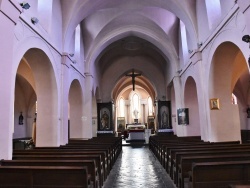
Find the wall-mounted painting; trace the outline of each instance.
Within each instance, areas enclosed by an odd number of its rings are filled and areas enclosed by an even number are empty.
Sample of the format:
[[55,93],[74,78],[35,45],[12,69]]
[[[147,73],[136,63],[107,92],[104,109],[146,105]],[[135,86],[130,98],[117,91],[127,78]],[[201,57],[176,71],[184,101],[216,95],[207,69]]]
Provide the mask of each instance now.
[[188,125],[189,123],[189,113],[188,108],[179,108],[178,110],[177,108],[178,123],[178,125]]
[[108,131],[113,130],[113,125],[112,121],[113,123],[112,114],[112,104],[110,103],[97,103],[98,117],[98,131]]
[[220,109],[219,100],[218,98],[214,98],[210,99],[210,106],[211,110],[219,110]]
[[125,129],[125,117],[117,117],[117,132],[123,132]]
[[153,116],[148,116],[148,124],[147,122],[148,126],[147,128],[150,129],[155,130],[155,125],[154,121],[155,117]]
[[171,105],[170,101],[158,101],[158,129],[172,129],[171,114]]

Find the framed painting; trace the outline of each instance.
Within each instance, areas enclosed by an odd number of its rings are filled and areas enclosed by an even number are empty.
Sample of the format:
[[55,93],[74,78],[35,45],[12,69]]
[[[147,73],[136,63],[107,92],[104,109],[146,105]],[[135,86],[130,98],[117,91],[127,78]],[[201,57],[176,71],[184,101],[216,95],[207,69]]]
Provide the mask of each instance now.
[[158,114],[157,118],[158,124],[158,129],[172,129],[171,112],[171,102],[169,101],[158,101]]
[[148,127],[146,128],[154,130],[155,129],[155,125],[154,120],[155,122],[155,117],[153,116],[148,116],[148,123],[147,121]]
[[117,117],[117,131],[119,132],[123,132],[125,129],[125,117]]
[[219,99],[217,98],[214,98],[210,99],[210,106],[211,110],[219,110],[220,108]]
[[188,125],[189,123],[189,112],[188,108],[179,108],[178,110],[177,108],[178,123],[178,125]]

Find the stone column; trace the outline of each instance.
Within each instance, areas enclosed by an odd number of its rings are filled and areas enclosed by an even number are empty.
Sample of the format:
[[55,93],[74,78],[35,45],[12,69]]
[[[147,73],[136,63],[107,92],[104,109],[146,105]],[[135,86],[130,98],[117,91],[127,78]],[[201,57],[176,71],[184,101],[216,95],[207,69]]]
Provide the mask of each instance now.
[[[182,91],[181,90],[181,80],[179,76],[175,76],[177,77],[174,77],[173,82],[174,82],[175,94],[176,105],[176,109],[184,107],[183,106],[183,96],[181,96]],[[185,136],[185,134],[183,130],[183,126],[178,126],[177,123],[178,125],[178,121],[176,121],[176,132],[177,136]]]
[[93,77],[91,74],[87,73],[85,73],[86,78],[85,79],[85,87],[83,93],[84,93],[83,97],[84,95],[83,115],[82,119],[84,128],[83,137],[86,138],[90,138],[94,137],[92,135],[92,87]]
[[69,86],[67,81],[69,80],[70,74],[70,60],[67,53],[62,55],[62,60],[61,64],[62,68],[61,81],[62,82],[61,86],[61,111],[60,115],[61,127],[61,133],[60,131],[61,137],[60,144],[64,146],[67,142],[68,144],[69,132],[68,126],[69,114],[69,109],[68,105],[69,97],[68,99]]
[[0,114],[1,112],[0,119],[0,159],[12,159],[12,138],[14,126],[14,118],[13,120],[14,112],[14,99],[15,81],[16,67],[13,66],[13,60],[14,38],[14,29],[17,22],[21,13],[21,8],[19,4],[15,1],[9,0],[2,0],[0,3],[0,47],[1,66],[0,71],[1,78],[0,81],[0,91],[1,95],[0,100]]

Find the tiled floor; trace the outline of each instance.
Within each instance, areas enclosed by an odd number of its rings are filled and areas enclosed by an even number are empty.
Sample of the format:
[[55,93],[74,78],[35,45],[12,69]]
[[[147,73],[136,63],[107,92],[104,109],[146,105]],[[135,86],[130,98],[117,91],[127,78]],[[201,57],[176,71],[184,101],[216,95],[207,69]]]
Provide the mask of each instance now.
[[104,184],[103,188],[176,188],[176,187],[159,162],[148,148],[147,146],[138,145],[136,146],[123,146],[123,150],[116,162],[107,179]]

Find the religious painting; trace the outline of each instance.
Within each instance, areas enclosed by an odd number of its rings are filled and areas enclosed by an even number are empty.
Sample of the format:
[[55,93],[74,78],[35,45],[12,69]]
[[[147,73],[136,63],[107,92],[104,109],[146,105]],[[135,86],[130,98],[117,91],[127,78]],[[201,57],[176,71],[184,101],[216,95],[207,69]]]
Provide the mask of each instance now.
[[155,129],[155,125],[154,120],[155,119],[154,116],[148,116],[148,129],[150,129],[154,130]]
[[110,103],[99,103],[97,104],[98,116],[98,131],[109,131],[113,129],[112,124],[113,124],[112,121],[113,123],[112,116],[112,104]]
[[161,129],[172,129],[171,114],[171,105],[170,101],[158,101],[158,128]]
[[125,129],[125,117],[117,117],[117,132],[123,132]]
[[219,99],[217,98],[213,98],[211,99],[210,100],[210,106],[211,110],[219,110],[220,106],[219,105]]
[[178,110],[177,108],[178,123],[178,125],[188,125],[189,123],[189,112],[188,108],[179,108]]
[[110,129],[110,111],[106,108],[102,108],[100,112],[100,114],[101,120],[100,118],[101,126],[101,130],[106,130]]

